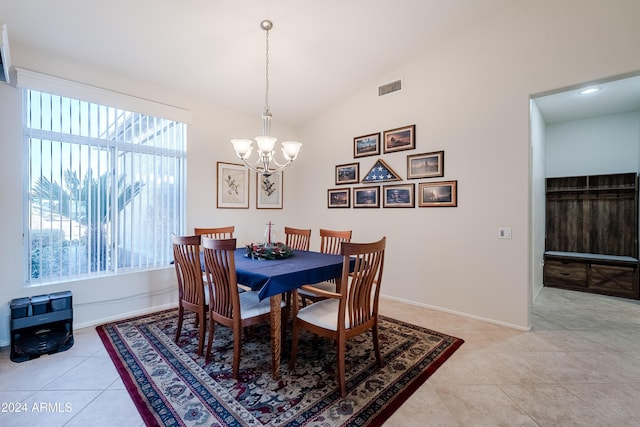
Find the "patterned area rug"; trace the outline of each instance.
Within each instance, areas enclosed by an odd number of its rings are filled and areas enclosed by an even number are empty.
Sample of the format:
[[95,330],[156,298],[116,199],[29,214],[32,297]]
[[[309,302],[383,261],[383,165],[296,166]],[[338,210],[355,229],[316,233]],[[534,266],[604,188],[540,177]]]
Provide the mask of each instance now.
[[376,366],[370,332],[348,341],[346,364],[347,396],[341,399],[335,377],[336,351],[332,342],[302,331],[296,368],[290,372],[288,368],[290,341],[283,343],[281,378],[272,380],[268,325],[252,327],[243,340],[239,382],[231,378],[233,343],[231,330],[217,325],[212,355],[208,364],[196,354],[198,337],[193,315],[185,319],[181,338],[177,345],[174,341],[178,309],[102,325],[96,328],[142,417],[148,426],[368,426],[381,425],[464,341],[460,339],[386,317],[381,317],[380,339],[384,366],[381,370]]

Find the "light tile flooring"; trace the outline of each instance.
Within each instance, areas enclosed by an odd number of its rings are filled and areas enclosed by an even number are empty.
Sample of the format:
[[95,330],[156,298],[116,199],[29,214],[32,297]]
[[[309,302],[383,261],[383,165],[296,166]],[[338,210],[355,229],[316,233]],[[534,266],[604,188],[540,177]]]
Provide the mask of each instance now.
[[[632,426],[640,424],[640,302],[548,288],[544,288],[534,304],[532,332],[523,332],[483,322],[387,300],[381,302],[382,314],[463,338],[467,342],[386,422],[385,426]],[[0,426],[143,426],[142,421],[94,329],[75,330],[75,345],[68,351],[18,364],[10,361],[8,347],[0,350],[0,401],[4,412],[0,412]],[[26,407],[28,412],[18,413],[9,411]]]

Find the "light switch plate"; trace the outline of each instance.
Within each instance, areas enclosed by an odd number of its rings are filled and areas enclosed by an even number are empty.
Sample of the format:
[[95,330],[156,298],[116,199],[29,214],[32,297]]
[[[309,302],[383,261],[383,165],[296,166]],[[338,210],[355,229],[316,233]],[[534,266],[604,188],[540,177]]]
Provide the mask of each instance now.
[[512,231],[510,227],[499,227],[498,232],[498,238],[503,239],[511,239],[512,237]]

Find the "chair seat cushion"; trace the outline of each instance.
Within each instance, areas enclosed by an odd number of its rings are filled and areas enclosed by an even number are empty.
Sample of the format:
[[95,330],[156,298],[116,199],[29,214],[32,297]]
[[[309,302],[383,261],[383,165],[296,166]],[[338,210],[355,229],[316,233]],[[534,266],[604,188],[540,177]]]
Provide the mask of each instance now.
[[[337,315],[339,307],[339,299],[325,299],[302,308],[298,312],[297,317],[302,320],[311,324],[330,330],[337,331]],[[350,325],[348,318],[345,318],[345,325],[348,329]]]
[[[336,284],[333,282],[324,281],[322,282],[317,283],[310,285],[312,286],[319,289],[330,292],[336,292]],[[299,295],[303,296],[318,297],[318,295],[300,288],[298,291]]]
[[[258,292],[254,291],[247,291],[239,294],[241,313],[241,318],[244,319],[256,316],[270,312],[270,300],[266,298],[260,302]],[[281,301],[281,307],[285,307],[285,302]]]

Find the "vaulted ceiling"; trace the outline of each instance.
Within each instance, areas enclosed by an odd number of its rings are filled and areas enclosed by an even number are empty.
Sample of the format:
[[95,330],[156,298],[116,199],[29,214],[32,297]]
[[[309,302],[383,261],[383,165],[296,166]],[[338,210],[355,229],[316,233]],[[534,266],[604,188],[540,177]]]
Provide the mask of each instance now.
[[[414,56],[463,31],[469,26],[511,3],[507,0],[322,0],[121,0],[99,1],[75,0],[0,0],[0,23],[7,24],[14,65],[19,66],[20,51],[47,52],[62,61],[81,62],[94,67],[198,96],[228,108],[259,115],[264,107],[265,79],[265,32],[258,26],[263,19],[273,20],[274,27],[270,34],[270,106],[275,118],[294,125],[303,123],[348,95],[369,85],[374,91],[383,76]],[[607,84],[608,89],[588,103],[569,92],[538,99],[538,103],[548,123],[640,106],[640,77],[623,83]]]
[[381,76],[423,51],[454,35],[508,2],[504,0],[325,0],[321,1],[301,0],[120,0],[98,1],[76,0],[0,0],[0,23],[7,23],[14,64],[20,66],[18,48],[51,53],[61,60],[80,61],[89,65],[201,96],[219,105],[259,115],[264,107],[265,77],[265,32],[258,26],[263,19],[273,20],[274,27],[270,34],[270,104],[274,117],[294,125],[302,123],[344,97],[368,84],[375,90]]

